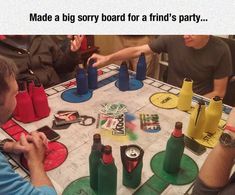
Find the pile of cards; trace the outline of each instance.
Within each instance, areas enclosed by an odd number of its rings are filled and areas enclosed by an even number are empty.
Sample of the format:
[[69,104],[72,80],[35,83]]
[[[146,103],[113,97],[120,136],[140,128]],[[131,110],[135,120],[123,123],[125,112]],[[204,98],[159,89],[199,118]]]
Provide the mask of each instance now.
[[126,105],[125,105],[121,103],[116,103],[110,104],[106,103],[101,105],[102,107],[100,111],[100,113],[107,115],[111,117],[116,117],[126,112],[127,112],[127,108]]
[[140,114],[140,125],[141,129],[147,132],[151,132],[152,133],[160,131],[161,129],[159,121],[159,117],[158,114]]
[[97,127],[100,128],[104,129],[111,130],[113,135],[126,135],[125,122],[125,112],[127,112],[127,107],[123,104],[119,103],[116,103],[112,104],[103,104],[102,106],[102,110],[101,108],[100,113],[98,116],[98,120]]

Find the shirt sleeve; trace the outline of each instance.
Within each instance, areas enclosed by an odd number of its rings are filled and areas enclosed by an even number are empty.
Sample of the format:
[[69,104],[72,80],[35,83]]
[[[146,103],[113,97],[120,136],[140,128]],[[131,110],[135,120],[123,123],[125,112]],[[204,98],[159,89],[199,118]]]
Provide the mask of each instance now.
[[232,62],[231,53],[229,47],[226,45],[224,45],[224,48],[222,52],[221,50],[221,58],[218,64],[215,68],[214,77],[214,79],[219,79],[233,75],[232,74]]
[[33,186],[30,182],[24,179],[17,173],[12,169],[10,165],[2,154],[0,152],[0,194],[14,195],[18,194],[31,195],[55,195],[57,194],[54,188],[53,188],[49,186],[43,186],[37,187]]

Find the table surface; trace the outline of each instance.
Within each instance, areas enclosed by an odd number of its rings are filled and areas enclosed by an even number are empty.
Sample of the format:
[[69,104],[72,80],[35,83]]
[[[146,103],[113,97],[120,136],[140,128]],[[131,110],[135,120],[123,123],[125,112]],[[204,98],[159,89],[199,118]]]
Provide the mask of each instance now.
[[[150,161],[155,154],[165,149],[167,141],[174,127],[176,121],[182,121],[184,133],[187,128],[190,115],[177,109],[163,109],[156,107],[150,103],[149,99],[152,94],[158,92],[166,92],[178,94],[179,89],[165,83],[149,78],[143,81],[145,86],[140,89],[135,91],[120,92],[115,86],[113,82],[106,82],[109,77],[118,73],[118,66],[113,64],[102,68],[103,74],[99,76],[98,80],[103,86],[94,91],[91,99],[85,102],[76,104],[63,101],[60,97],[62,92],[70,88],[75,87],[73,82],[69,82],[63,83],[46,90],[51,110],[50,116],[39,121],[27,124],[17,122],[29,132],[39,128],[45,125],[52,126],[53,114],[60,110],[78,110],[81,115],[90,115],[97,119],[98,114],[102,104],[120,102],[126,105],[129,113],[134,114],[136,118],[133,122],[137,127],[134,133],[139,137],[136,141],[116,139],[115,136],[106,136],[101,130],[96,128],[96,123],[91,126],[86,127],[82,126],[77,123],[73,124],[67,129],[57,131],[61,137],[58,141],[66,146],[68,150],[68,156],[64,163],[55,169],[47,172],[57,190],[58,194],[62,194],[63,190],[72,182],[77,179],[89,175],[88,159],[92,142],[93,133],[101,133],[102,135],[102,143],[111,145],[113,149],[113,154],[118,171],[117,194],[124,195],[133,194],[136,190],[127,188],[122,185],[122,166],[120,154],[120,145],[138,144],[144,150],[143,165],[141,187],[153,174],[150,165]],[[161,131],[154,133],[147,133],[140,129],[139,113],[157,113],[159,116]],[[183,194],[189,189],[192,184],[178,186],[174,185],[170,185],[164,190],[162,194]],[[27,179],[29,178],[28,174],[18,162],[18,158],[14,156],[6,156],[17,172]],[[208,149],[202,156],[197,156],[185,148],[184,153],[191,157],[197,164],[200,168],[210,150]],[[3,131],[0,131],[0,139],[10,136]],[[222,118],[226,120],[227,114],[223,113]],[[231,107],[226,106],[227,112]],[[199,96],[195,98],[203,98]]]

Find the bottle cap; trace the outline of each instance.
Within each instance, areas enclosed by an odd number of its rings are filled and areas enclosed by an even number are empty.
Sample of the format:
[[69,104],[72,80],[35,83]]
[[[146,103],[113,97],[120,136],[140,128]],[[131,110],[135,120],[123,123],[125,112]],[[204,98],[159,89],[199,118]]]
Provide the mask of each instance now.
[[173,131],[172,135],[175,137],[181,137],[183,135],[182,132],[182,126],[183,126],[182,122],[176,122],[175,125],[175,129]]
[[105,147],[104,145],[102,159],[105,164],[109,164],[113,163],[112,151],[112,147],[110,145],[106,145]]
[[100,134],[95,134],[94,133],[93,138],[94,143],[100,143],[101,142],[101,138]]
[[186,78],[183,80],[190,82],[193,80],[190,78]]
[[111,154],[112,152],[112,147],[110,145],[106,145],[105,147],[104,145],[103,153],[106,154]]
[[218,96],[216,96],[212,99],[215,101],[220,101],[222,99]]

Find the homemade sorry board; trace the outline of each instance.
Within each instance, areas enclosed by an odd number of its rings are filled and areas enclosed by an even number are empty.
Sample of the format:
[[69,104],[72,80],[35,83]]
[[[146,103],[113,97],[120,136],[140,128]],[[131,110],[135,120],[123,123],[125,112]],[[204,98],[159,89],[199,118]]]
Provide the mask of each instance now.
[[[73,124],[67,129],[57,131],[61,137],[57,142],[63,150],[64,157],[58,166],[50,167],[48,173],[58,193],[62,194],[64,190],[78,180],[85,181],[84,188],[74,194],[87,194],[85,187],[89,173],[88,160],[92,143],[92,137],[94,133],[100,133],[102,136],[102,143],[111,145],[113,149],[113,154],[118,171],[117,194],[121,195],[136,194],[143,194],[152,188],[152,184],[158,183],[156,189],[152,191],[152,194],[183,194],[188,191],[192,184],[182,185],[172,185],[156,175],[151,168],[151,163],[154,159],[156,154],[164,150],[168,139],[174,127],[176,121],[183,121],[183,132],[187,129],[190,114],[178,110],[171,106],[167,109],[156,106],[155,99],[151,104],[150,97],[157,93],[168,93],[178,95],[180,89],[148,77],[144,82],[144,86],[136,90],[121,92],[115,85],[118,75],[118,66],[112,64],[101,69],[103,73],[99,77],[98,89],[91,92],[91,98],[86,101],[78,103],[71,103],[62,99],[62,94],[71,89],[76,87],[75,79],[58,85],[46,90],[51,110],[50,116],[34,123],[25,124],[14,121],[18,125],[28,133],[45,125],[52,126],[53,114],[61,110],[76,110],[82,115],[92,116],[97,119],[102,104],[119,102],[127,106],[128,111],[133,117],[131,121],[132,126],[131,131],[124,136],[116,136],[111,133],[101,129],[97,129],[95,124],[88,126],[83,126],[78,123]],[[129,189],[122,185],[122,166],[120,152],[120,145],[138,144],[144,151],[142,179],[140,186],[136,189]],[[140,114],[158,114],[159,117],[160,131],[150,132],[141,130],[140,125]],[[14,156],[7,156],[14,169],[27,179],[29,178],[27,170],[20,162],[20,159]],[[197,165],[200,168],[206,157],[209,151],[198,157],[185,148],[186,158],[190,157]],[[15,136],[5,127],[0,132],[0,138]],[[225,121],[231,109],[229,106],[224,106],[224,112],[222,117]],[[171,99],[167,96],[160,101],[164,104],[174,100],[173,95]],[[204,97],[196,95],[193,99],[194,102]],[[135,74],[130,72],[132,76]],[[52,152],[57,152],[53,149]]]

